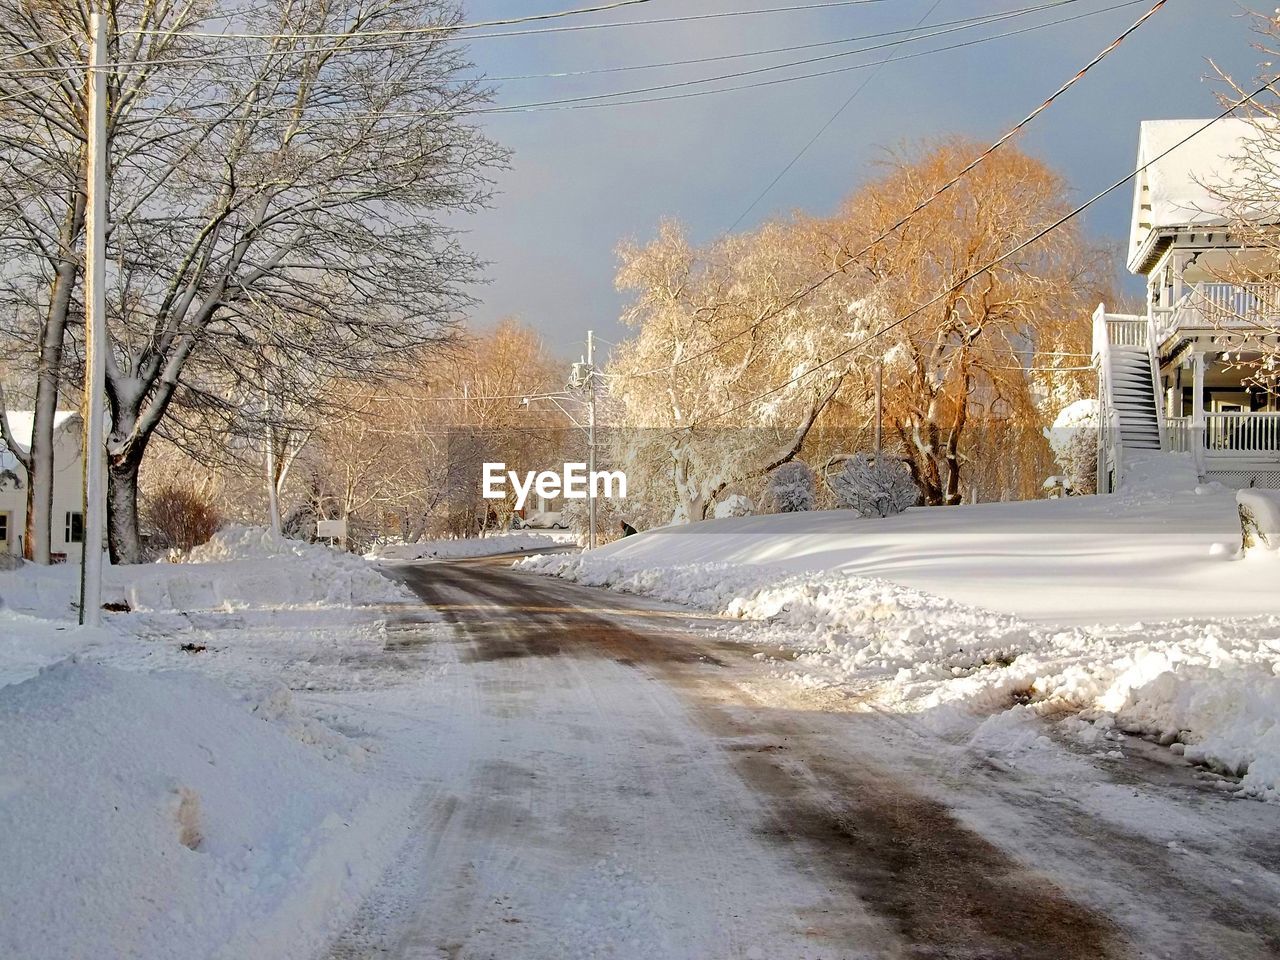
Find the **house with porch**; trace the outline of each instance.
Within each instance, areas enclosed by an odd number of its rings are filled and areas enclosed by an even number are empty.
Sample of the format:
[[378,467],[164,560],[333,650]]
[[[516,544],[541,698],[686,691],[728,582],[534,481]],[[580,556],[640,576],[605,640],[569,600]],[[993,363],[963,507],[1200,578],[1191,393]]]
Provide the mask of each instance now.
[[[53,510],[50,548],[55,561],[80,562],[83,542],[83,459],[81,445],[81,415],[75,411],[59,411],[55,414],[54,435]],[[15,555],[23,554],[27,501],[27,475],[25,469],[4,443],[0,440],[0,552]],[[8,411],[7,418],[11,434],[24,451],[29,450],[35,415],[30,411]]]
[[[1251,143],[1263,143],[1257,127],[1245,120],[1225,119],[1198,133],[1205,120],[1146,121],[1141,125],[1138,166],[1146,168],[1136,177],[1127,267],[1146,280],[1146,314],[1112,314],[1102,304],[1093,316],[1093,359],[1098,372],[1099,422],[1098,491],[1105,494],[1123,486],[1126,464],[1158,451],[1189,454],[1201,479],[1238,487],[1280,488],[1280,397],[1255,382],[1259,359],[1274,351],[1280,326],[1280,257],[1238,234],[1239,214],[1232,215],[1218,191],[1244,176],[1235,161]],[[1264,282],[1238,282],[1241,275]],[[1254,226],[1270,228],[1260,217]]]

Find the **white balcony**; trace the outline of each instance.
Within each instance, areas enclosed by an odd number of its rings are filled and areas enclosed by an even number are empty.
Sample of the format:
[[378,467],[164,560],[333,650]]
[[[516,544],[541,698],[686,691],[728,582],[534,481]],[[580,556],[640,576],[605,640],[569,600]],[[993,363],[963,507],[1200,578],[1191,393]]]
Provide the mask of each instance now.
[[1203,282],[1192,285],[1175,307],[1156,312],[1155,317],[1158,339],[1162,343],[1176,333],[1200,331],[1240,331],[1262,329],[1274,332],[1280,325],[1280,284],[1264,283],[1235,284],[1218,282]]

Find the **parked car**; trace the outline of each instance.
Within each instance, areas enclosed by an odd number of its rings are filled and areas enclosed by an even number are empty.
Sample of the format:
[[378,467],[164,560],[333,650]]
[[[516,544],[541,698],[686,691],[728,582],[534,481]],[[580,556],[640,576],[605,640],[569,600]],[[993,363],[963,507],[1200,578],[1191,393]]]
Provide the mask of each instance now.
[[558,511],[531,511],[524,517],[515,516],[514,521],[515,529],[546,529],[563,530],[568,529],[568,525],[562,518],[562,514]]

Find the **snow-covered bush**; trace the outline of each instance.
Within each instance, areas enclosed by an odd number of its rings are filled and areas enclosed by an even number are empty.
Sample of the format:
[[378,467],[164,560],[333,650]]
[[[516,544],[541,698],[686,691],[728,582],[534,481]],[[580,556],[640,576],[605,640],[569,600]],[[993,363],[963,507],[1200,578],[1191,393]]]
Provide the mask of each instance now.
[[307,502],[296,507],[287,514],[282,523],[282,533],[286,538],[308,542],[316,542],[316,525],[317,515],[313,506]]
[[769,512],[776,513],[802,512],[814,509],[816,502],[815,480],[812,470],[804,461],[793,460],[778,467],[768,476],[763,496],[764,505]]
[[886,517],[899,513],[918,502],[919,491],[905,463],[889,457],[874,458],[864,453],[858,453],[844,461],[840,470],[827,476],[827,482],[839,506],[856,510],[863,517]]
[[1075,494],[1092,494],[1096,491],[1098,425],[1098,405],[1095,399],[1083,399],[1070,404],[1062,409],[1051,428],[1044,433],[1065,480],[1068,492]]
[[714,518],[721,519],[749,516],[754,513],[754,505],[750,499],[740,494],[733,494],[716,503],[713,512]]

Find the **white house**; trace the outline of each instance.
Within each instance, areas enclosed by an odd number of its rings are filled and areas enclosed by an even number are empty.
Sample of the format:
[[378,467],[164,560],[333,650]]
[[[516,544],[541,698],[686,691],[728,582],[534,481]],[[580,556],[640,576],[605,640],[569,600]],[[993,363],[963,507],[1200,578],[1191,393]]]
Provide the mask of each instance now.
[[[73,411],[59,411],[55,416],[53,510],[51,551],[55,558],[77,563],[81,556],[83,537],[83,479],[80,413]],[[4,444],[0,441],[0,552],[22,554],[26,515],[27,479],[25,470]],[[29,411],[10,411],[7,415],[10,431],[17,442],[29,450],[35,416]]]
[[1250,383],[1251,362],[1273,347],[1280,324],[1280,274],[1269,283],[1229,283],[1245,267],[1249,275],[1267,277],[1276,271],[1274,252],[1252,248],[1232,231],[1232,218],[1217,190],[1244,177],[1234,160],[1260,131],[1246,120],[1226,119],[1200,131],[1206,120],[1147,121],[1141,124],[1138,166],[1148,165],[1136,179],[1127,267],[1147,281],[1147,309],[1144,315],[1112,314],[1101,305],[1094,314],[1093,353],[1100,380],[1099,492],[1111,492],[1122,484],[1126,462],[1155,450],[1191,453],[1201,478],[1239,487],[1280,487],[1280,412],[1275,394]]

